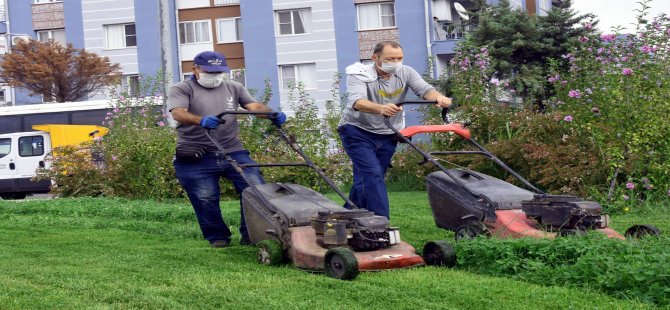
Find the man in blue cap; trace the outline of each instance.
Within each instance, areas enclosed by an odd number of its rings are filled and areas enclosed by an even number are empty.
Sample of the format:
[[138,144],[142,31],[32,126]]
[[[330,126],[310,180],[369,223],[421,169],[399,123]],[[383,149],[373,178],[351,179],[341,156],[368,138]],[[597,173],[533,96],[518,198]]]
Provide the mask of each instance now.
[[[239,129],[235,115],[227,114],[221,120],[215,116],[227,111],[234,111],[240,108],[251,111],[272,112],[273,110],[253,98],[242,84],[224,78],[224,73],[229,71],[225,56],[219,52],[207,51],[198,54],[194,59],[192,78],[174,85],[170,91],[167,103],[173,117],[178,123],[177,130],[178,136],[176,156],[173,164],[180,184],[186,192],[193,207],[204,237],[212,247],[221,248],[229,245],[232,234],[222,217],[219,203],[220,197],[219,180],[221,176],[231,180],[238,194],[249,186],[238,172],[224,159],[223,155],[205,134],[210,129],[214,138],[226,149],[230,156],[240,164],[254,164],[238,137]],[[241,212],[240,245],[251,245],[243,213]],[[258,168],[244,168],[247,175],[254,179],[256,184],[264,183]],[[286,120],[285,113],[279,112],[271,121],[276,125],[282,125]]]

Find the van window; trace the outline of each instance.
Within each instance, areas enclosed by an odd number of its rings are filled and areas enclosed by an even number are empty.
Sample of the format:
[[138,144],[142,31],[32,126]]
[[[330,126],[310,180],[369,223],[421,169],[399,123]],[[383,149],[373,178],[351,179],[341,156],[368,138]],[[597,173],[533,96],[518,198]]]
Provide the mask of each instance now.
[[44,142],[42,136],[30,136],[24,137],[19,138],[19,155],[23,157],[32,156],[39,156],[44,154]]
[[11,149],[11,139],[9,138],[3,138],[1,139],[0,140],[0,158],[2,158],[6,156],[10,153]]

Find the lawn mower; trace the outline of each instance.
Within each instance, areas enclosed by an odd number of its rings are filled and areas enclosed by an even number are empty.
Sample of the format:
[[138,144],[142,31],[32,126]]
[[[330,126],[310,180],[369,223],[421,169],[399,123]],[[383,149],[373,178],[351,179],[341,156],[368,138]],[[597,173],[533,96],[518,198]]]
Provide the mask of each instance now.
[[[569,235],[582,235],[591,229],[612,238],[641,237],[648,235],[659,235],[660,231],[652,225],[633,225],[623,235],[609,228],[609,216],[602,214],[602,208],[599,203],[568,195],[552,195],[540,190],[471,138],[471,133],[464,125],[449,122],[448,115],[449,109],[442,109],[443,125],[432,125],[410,126],[398,131],[392,127],[387,116],[384,123],[398,135],[399,141],[407,144],[423,156],[422,164],[431,163],[440,170],[427,175],[426,183],[429,200],[435,222],[438,227],[454,231],[456,240],[467,239],[480,235],[517,238],[521,237],[552,238]],[[478,155],[485,156],[519,181],[525,188],[521,188],[500,179],[469,169],[446,169],[435,157],[446,155]],[[426,152],[411,141],[411,137],[423,133],[452,133],[461,137],[477,150],[471,151],[444,151]],[[435,101],[408,101],[397,105],[412,104],[435,104]]]
[[[401,240],[398,228],[390,226],[387,218],[356,207],[309,157],[304,152],[293,136],[289,136],[280,126],[276,126],[275,130],[283,141],[302,158],[304,162],[292,163],[275,163],[247,165],[238,163],[230,157],[222,145],[207,132],[209,138],[224,155],[226,160],[236,169],[249,184],[253,184],[243,169],[249,167],[309,167],[353,209],[347,209],[313,190],[297,184],[273,183],[251,185],[243,191],[241,197],[242,207],[251,241],[257,245],[257,258],[260,263],[266,265],[279,265],[288,258],[298,269],[316,272],[324,272],[329,276],[337,279],[350,280],[355,278],[360,271],[376,271],[420,266],[424,264],[454,266],[456,259],[453,248],[444,241],[428,242],[424,248],[423,257],[416,254],[414,248]],[[275,112],[230,111],[217,116],[220,120],[225,114],[262,115],[271,118],[275,117]]]

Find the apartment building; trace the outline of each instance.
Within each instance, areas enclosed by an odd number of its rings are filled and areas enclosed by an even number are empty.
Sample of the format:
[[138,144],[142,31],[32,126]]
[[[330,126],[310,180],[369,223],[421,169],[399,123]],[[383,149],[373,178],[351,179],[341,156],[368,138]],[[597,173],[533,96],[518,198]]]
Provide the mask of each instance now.
[[245,53],[239,0],[176,0],[178,30],[179,60],[180,75],[181,79],[188,79],[192,74],[192,67],[194,56],[203,51],[213,50],[224,54],[231,69],[230,78],[244,84]]
[[[6,0],[4,28],[4,36],[8,42],[7,49],[11,50],[12,41],[28,37],[41,41],[53,39],[64,44],[70,43],[77,48],[82,48],[100,55],[109,57],[112,62],[120,64],[123,76],[119,90],[133,94],[137,92],[140,75],[154,76],[160,71],[171,80],[178,80],[179,76],[173,72],[179,72],[176,38],[177,36],[174,0],[158,0],[154,1],[128,0]],[[39,96],[30,96],[26,90],[17,89],[13,92],[11,105],[42,103],[50,100]],[[90,99],[104,99],[108,95],[105,89],[91,95]]]

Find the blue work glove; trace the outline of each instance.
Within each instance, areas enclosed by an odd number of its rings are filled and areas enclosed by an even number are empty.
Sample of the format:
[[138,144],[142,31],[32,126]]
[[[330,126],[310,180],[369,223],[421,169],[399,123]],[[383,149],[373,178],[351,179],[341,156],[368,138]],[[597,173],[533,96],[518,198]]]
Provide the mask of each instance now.
[[285,114],[282,112],[277,112],[277,114],[271,119],[272,123],[276,126],[279,126],[285,123],[287,118]]
[[221,124],[221,120],[218,118],[214,116],[204,116],[201,121],[200,124],[203,128],[208,129],[215,129]]

